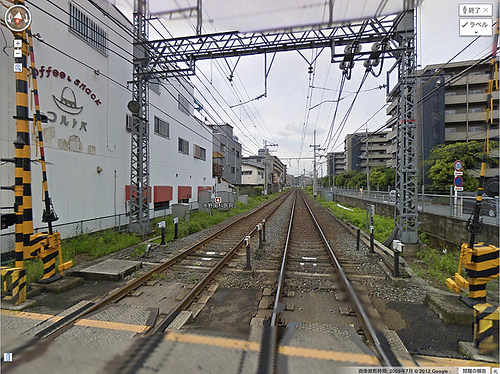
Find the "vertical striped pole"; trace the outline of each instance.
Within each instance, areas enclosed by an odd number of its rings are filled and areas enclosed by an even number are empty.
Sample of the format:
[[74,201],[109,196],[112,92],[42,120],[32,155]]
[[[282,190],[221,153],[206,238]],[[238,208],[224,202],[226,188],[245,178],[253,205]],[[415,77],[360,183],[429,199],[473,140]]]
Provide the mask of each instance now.
[[[500,17],[497,17],[495,31],[493,38],[491,59],[490,66],[490,76],[487,91],[487,104],[485,117],[486,136],[480,173],[478,190],[477,191],[475,206],[473,213],[473,217],[466,227],[470,233],[469,247],[472,251],[474,249],[475,237],[479,230],[480,226],[480,222],[479,218],[482,201],[482,197],[484,190],[484,186],[486,170],[486,156],[489,152],[489,131],[490,123],[493,123],[493,94],[494,83],[496,80],[496,87],[498,90],[497,49],[499,37],[499,23]],[[500,9],[497,10],[500,14]]]
[[27,31],[29,47],[29,51],[31,66],[31,78],[33,85],[33,90],[35,106],[35,116],[34,120],[35,128],[37,134],[38,146],[40,150],[40,160],[42,171],[42,182],[43,200],[45,204],[45,209],[42,216],[42,221],[48,223],[49,234],[53,234],[52,222],[57,220],[58,218],[55,213],[52,206],[48,188],[48,180],[47,176],[45,154],[43,142],[43,136],[41,124],[41,117],[37,84],[37,79],[35,73],[35,61],[31,28],[29,27]]
[[[16,267],[24,267],[23,259],[29,257],[30,247],[30,237],[33,232],[33,222],[31,188],[31,159],[30,150],[29,127],[28,91],[27,70],[27,58],[28,52],[27,48],[26,31],[21,32],[14,32],[14,39],[22,39],[22,57],[16,58],[14,62],[22,64],[22,70],[15,73],[16,89],[16,120],[17,138],[14,143],[16,148],[15,155],[15,208],[17,219],[15,233],[16,231],[16,242],[15,246],[16,256]],[[24,0],[20,0],[17,4],[24,5]]]

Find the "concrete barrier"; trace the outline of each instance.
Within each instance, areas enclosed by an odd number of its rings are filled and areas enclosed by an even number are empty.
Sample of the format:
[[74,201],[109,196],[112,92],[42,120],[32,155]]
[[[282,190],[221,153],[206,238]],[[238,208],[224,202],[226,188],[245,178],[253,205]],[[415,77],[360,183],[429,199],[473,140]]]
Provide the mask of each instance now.
[[[456,246],[460,247],[463,242],[469,242],[470,234],[466,229],[467,220],[463,219],[444,216],[426,212],[419,212],[419,218],[420,230],[428,236],[432,244],[438,244],[445,247]],[[492,225],[483,223],[482,229],[482,233],[476,236],[476,242],[483,242],[497,246],[499,245],[499,227]],[[355,208],[366,209],[367,200],[361,199],[355,197],[339,195],[335,195],[335,201]],[[379,202],[369,202],[374,205],[376,214],[393,218],[395,214],[395,206]]]

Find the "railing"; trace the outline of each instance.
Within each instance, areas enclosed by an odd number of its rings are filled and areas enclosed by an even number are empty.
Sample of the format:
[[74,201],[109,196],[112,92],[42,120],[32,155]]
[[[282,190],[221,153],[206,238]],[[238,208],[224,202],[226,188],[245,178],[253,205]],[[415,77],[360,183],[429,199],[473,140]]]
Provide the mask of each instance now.
[[[468,220],[473,212],[476,198],[474,193],[468,193],[471,195],[465,195],[461,194],[455,197],[451,190],[449,194],[439,193],[434,194],[428,193],[419,193],[417,198],[418,212],[426,212],[444,216]],[[395,194],[387,191],[370,191],[358,189],[323,188],[317,191],[332,191],[335,195],[350,196],[369,201],[383,203],[391,205],[395,205]],[[499,197],[493,198],[483,196],[480,218],[485,223],[500,226],[499,205]]]
[[[129,223],[129,216],[125,213],[112,215],[58,224],[53,224],[53,230],[61,233],[62,240],[87,233],[89,233],[110,229],[121,231],[126,231]],[[1,262],[5,263],[14,259],[15,237],[14,231],[0,234]],[[154,218],[161,217],[165,217],[171,213],[171,208],[154,211],[156,210],[150,209],[150,217]],[[47,231],[47,226],[42,227],[38,227],[34,229],[34,233]],[[198,202],[190,202],[190,210],[198,208]]]

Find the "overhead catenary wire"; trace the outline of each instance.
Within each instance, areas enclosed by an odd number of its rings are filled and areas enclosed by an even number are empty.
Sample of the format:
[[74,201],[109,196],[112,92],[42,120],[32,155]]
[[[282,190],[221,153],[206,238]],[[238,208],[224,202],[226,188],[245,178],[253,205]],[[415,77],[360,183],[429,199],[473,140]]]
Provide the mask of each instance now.
[[[46,45],[60,53],[64,55],[81,64],[90,70],[95,71],[95,68],[76,58],[65,52],[59,48],[52,45],[46,41],[42,39],[36,39],[40,42]],[[31,4],[44,13],[49,16],[63,24],[69,27],[70,25],[53,14],[38,6],[34,4],[30,3]],[[127,86],[119,82],[102,72],[100,72],[100,75],[122,88],[129,90]],[[125,57],[118,52],[109,47],[108,46],[108,50],[109,50],[129,63],[132,64],[134,63],[130,59]],[[55,4],[51,0],[46,0],[51,4],[55,6],[64,12],[69,16],[69,13]],[[119,47],[123,51],[127,52],[131,57],[132,54],[124,49]],[[176,121],[180,124],[188,128],[186,125],[177,120]],[[109,28],[109,25],[104,24],[105,26]],[[172,96],[176,101],[177,99],[173,95]],[[103,10],[101,10],[105,13],[110,14]],[[168,117],[173,119],[172,115]],[[195,132],[198,135],[202,136],[202,135]],[[131,40],[128,42],[132,44]],[[114,45],[117,43],[110,43]]]
[[[95,68],[76,58],[72,56],[68,53],[53,45],[44,40],[38,39],[38,43],[39,42],[60,53],[76,62],[77,62],[92,71],[95,71]],[[172,120],[176,122],[190,131],[204,139],[215,145],[212,139],[207,138],[201,134],[192,129],[188,126],[174,117],[162,110],[158,107],[152,104],[150,104],[165,115]],[[100,71],[100,75],[114,84],[126,90],[130,91],[128,87]],[[164,87],[167,92],[176,100],[175,96],[172,95],[164,85]],[[57,19],[68,26],[63,20]],[[132,65],[132,61],[125,59],[128,62]],[[50,15],[47,11],[46,14]],[[172,86],[179,92],[173,85]],[[52,16],[53,17],[57,18],[58,17]]]

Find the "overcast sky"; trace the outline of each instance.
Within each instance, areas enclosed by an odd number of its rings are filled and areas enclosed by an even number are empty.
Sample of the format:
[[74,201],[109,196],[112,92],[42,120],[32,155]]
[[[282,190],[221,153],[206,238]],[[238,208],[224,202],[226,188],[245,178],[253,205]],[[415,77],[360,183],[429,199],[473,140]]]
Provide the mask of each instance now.
[[[316,57],[317,50],[304,50],[301,55],[297,52],[281,52],[276,55],[267,79],[267,93],[265,89],[264,55],[242,57],[237,63],[237,58],[197,62],[197,76],[190,78],[199,91],[195,95],[209,114],[204,115],[233,125],[235,133],[243,144],[244,156],[255,153],[266,142],[279,145],[270,148],[288,167],[288,172],[295,175],[302,174],[305,167],[307,175],[312,171],[312,155],[313,133],[316,129],[316,143],[325,147],[336,105],[332,101],[337,99],[341,72],[337,64],[330,64],[330,50],[323,50],[313,65],[313,74],[309,73],[310,62]],[[472,41],[475,37],[459,37],[458,0],[425,0],[420,6],[417,20],[418,32],[417,63],[422,66],[447,62]],[[387,83],[385,73],[378,78],[369,75],[343,128],[339,128],[346,112],[354,97],[353,93],[359,86],[365,69],[359,62],[354,68],[351,80],[346,81],[327,151],[343,151],[343,141],[346,134],[358,131],[375,131],[383,125],[387,118],[383,107],[386,103],[386,90],[377,88]],[[236,23],[248,28],[265,25],[272,19],[277,20],[284,19],[286,25],[308,23],[324,10],[323,2],[311,0],[280,2],[290,7],[281,11],[278,5],[273,9],[256,8],[246,9],[240,5],[245,2],[230,0],[205,0],[206,10],[204,25],[208,31],[222,31]],[[480,58],[491,51],[493,37],[481,37],[452,61],[461,61]],[[343,6],[342,13],[346,18],[354,18],[358,9],[368,12],[376,8],[380,0],[361,0],[348,2],[344,0],[335,2]],[[162,21],[167,28],[174,36],[191,34],[197,18],[179,21]],[[193,6],[193,0],[174,0],[170,1],[150,0],[150,12]],[[470,0],[466,3],[494,3],[493,15],[497,14],[498,1]],[[117,5],[128,15],[130,7],[122,6],[123,2],[131,4],[131,0],[116,0]],[[318,171],[319,176],[326,174],[325,157],[321,161],[322,171]],[[232,19],[230,9],[233,4],[239,4]],[[393,65],[394,60],[387,59],[383,67],[388,68]],[[265,94],[266,96],[243,105],[237,105]],[[398,7],[401,2],[393,0],[387,5]],[[249,12],[248,22],[243,23],[245,10]],[[233,80],[229,81],[230,69],[234,69]],[[301,156],[300,164],[295,158]]]

